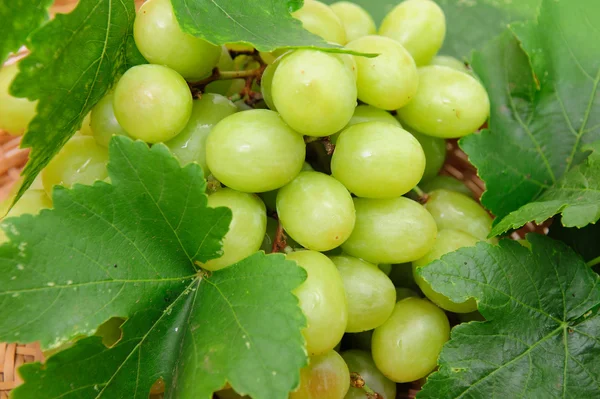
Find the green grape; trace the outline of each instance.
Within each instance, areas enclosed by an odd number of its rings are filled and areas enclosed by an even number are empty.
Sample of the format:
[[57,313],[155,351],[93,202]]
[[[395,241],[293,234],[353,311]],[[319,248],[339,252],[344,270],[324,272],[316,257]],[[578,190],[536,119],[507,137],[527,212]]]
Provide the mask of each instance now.
[[454,138],[461,137],[474,132],[482,126],[488,118],[490,110],[489,99],[484,87],[472,76],[445,66],[428,66],[419,68],[419,88],[413,100],[406,106],[398,110],[398,115],[403,122],[424,134],[445,138]]
[[[382,399],[396,399],[396,384],[384,376],[377,368],[369,352],[358,350],[350,350],[342,353],[341,355],[347,365],[350,372],[358,373],[366,383],[370,389],[379,394]],[[365,391],[351,386],[344,399],[366,399]]]
[[188,85],[182,77],[174,71],[166,67],[158,65],[139,65],[131,68],[123,75],[117,84],[114,92],[113,105],[116,118],[119,123],[131,137],[151,143],[164,142],[176,136],[186,126],[191,114],[193,100]]
[[353,74],[355,81],[357,80],[358,76],[358,69],[357,64],[355,59],[353,55],[341,53],[333,53],[333,55],[339,58]]
[[272,89],[272,85],[273,79],[275,72],[279,65],[281,61],[287,53],[287,51],[274,60],[269,66],[265,69],[261,78],[261,91],[263,98],[269,109],[277,111],[274,102],[273,104]]
[[[262,250],[267,254],[272,253],[272,249],[275,239],[277,231],[278,226],[278,222],[275,218],[267,217],[267,221],[266,230],[263,241],[260,248]],[[286,235],[286,247],[283,252],[288,253],[292,252],[296,250],[303,250],[304,248],[290,237]]]
[[[353,115],[350,120],[344,128],[345,129],[351,126],[361,123],[375,121],[390,123],[398,127],[402,127],[399,121],[386,111],[369,105],[358,105],[355,109]],[[330,141],[334,144],[336,144],[341,131],[330,136]]]
[[419,75],[415,63],[407,50],[399,43],[389,38],[371,35],[362,37],[351,42],[346,45],[347,49],[368,53],[379,53],[377,57],[371,58],[356,56],[358,75],[356,84],[358,89],[358,98],[366,103],[385,110],[394,110],[404,106],[416,95],[419,83]]
[[113,135],[121,135],[128,136],[127,132],[121,127],[116,118],[113,108],[113,94],[111,91],[101,99],[93,108],[90,115],[90,125],[93,137],[99,145],[108,148],[110,140]]
[[210,173],[206,160],[206,140],[210,132],[215,125],[224,118],[237,112],[237,107],[228,99],[218,94],[208,93],[204,93],[200,99],[193,101],[192,113],[186,127],[176,136],[165,144],[179,161],[183,165],[193,162],[198,163],[202,168],[204,172],[206,178]]
[[[213,93],[220,94],[224,96],[228,95],[231,88],[234,80],[224,79],[226,80],[217,80],[210,83],[204,88],[204,93]],[[234,71],[235,69],[234,62],[228,50],[224,45],[221,49],[221,54],[218,62],[216,66],[220,71]],[[244,85],[244,79],[239,79],[235,81],[241,81]]]
[[282,59],[273,76],[271,92],[274,105],[285,122],[298,132],[304,135],[313,136],[328,136],[342,129],[351,118],[355,108],[357,95],[355,78],[352,72],[344,62],[341,57],[316,50],[297,50]]
[[349,42],[364,36],[376,34],[376,26],[374,21],[367,11],[355,4],[347,1],[341,1],[330,5],[330,9],[335,13],[342,23],[345,31],[347,41]]
[[429,198],[425,206],[427,210],[432,216],[436,223],[439,229],[452,229],[461,231],[471,235],[480,240],[485,240],[490,232],[492,224],[492,219],[486,211],[475,200],[460,193],[446,190],[435,190],[429,193]]
[[219,258],[210,260],[202,265],[203,268],[213,271],[218,270],[242,260],[260,249],[266,232],[266,226],[267,222],[265,205],[256,195],[237,191],[229,188],[223,188],[208,196],[208,206],[212,208],[221,207],[226,207],[231,209],[232,219],[227,232],[223,240],[223,255]]
[[384,323],[392,312],[396,301],[395,288],[390,279],[376,266],[362,260],[348,256],[338,256],[330,258],[337,267],[343,282],[348,304],[348,321],[346,332],[355,333],[373,329]]
[[12,135],[18,135],[24,133],[28,125],[35,115],[37,102],[31,101],[25,98],[19,98],[11,95],[9,89],[15,77],[19,72],[17,64],[0,66],[0,130],[3,130]]
[[374,330],[372,341],[372,351],[373,359],[378,369],[390,380],[401,383],[415,381],[428,375],[437,365],[437,359],[445,342],[449,340],[450,325],[447,317],[443,311],[427,300],[411,297],[402,300],[397,303],[391,317],[381,326]]
[[356,213],[356,220],[355,227],[351,235],[342,246],[344,252],[372,263],[399,263],[410,262],[424,256],[433,246],[437,232],[435,221],[421,204],[404,197],[390,199],[374,199],[354,198]]
[[79,134],[86,136],[93,136],[93,132],[91,126],[91,110],[84,118],[81,126],[79,130]]
[[472,197],[473,193],[463,182],[451,176],[439,175],[419,185],[423,191],[427,193],[440,189],[451,191],[453,191]]
[[52,190],[55,185],[61,185],[66,187],[70,187],[76,183],[90,185],[99,180],[103,180],[107,178],[108,174],[106,166],[108,162],[108,153],[107,149],[98,145],[93,137],[87,136],[75,136],[68,141],[59,152],[48,164],[42,172],[42,182],[47,195],[51,198],[52,194]]
[[239,191],[252,192],[261,192],[270,191],[281,187],[290,182],[301,171],[304,161],[306,149],[303,138],[284,123],[277,113],[273,111],[256,109],[233,114],[220,121],[210,132],[206,142],[206,154],[208,166],[214,176],[224,184]]
[[392,269],[392,265],[390,264],[379,264],[378,267],[380,270],[388,276],[390,275]]
[[456,250],[463,247],[473,246],[480,240],[470,235],[457,230],[445,229],[441,229],[438,233],[436,241],[432,249],[423,257],[413,262],[412,268],[414,278],[422,292],[433,302],[440,307],[446,310],[457,313],[468,313],[477,310],[477,303],[472,299],[459,303],[454,302],[445,296],[433,290],[429,284],[417,273],[418,269],[440,258],[445,254]]
[[301,21],[304,28],[305,29],[329,42],[341,45],[346,44],[347,40],[345,30],[342,22],[329,6],[315,0],[307,0],[301,9],[292,13],[293,17]]
[[318,252],[306,250],[307,251],[298,251],[287,254],[287,259],[295,261],[307,271],[307,278],[294,292],[299,300],[299,304],[307,320],[307,327],[302,331],[306,341],[306,347],[309,355],[312,356],[324,354],[334,348],[342,338],[348,321],[348,306],[342,280],[334,263],[324,255]]
[[197,80],[208,76],[217,64],[221,53],[221,48],[206,41],[195,37],[182,31],[177,21],[170,0],[148,0],[140,8],[134,21],[134,40],[140,52],[150,63],[164,65],[174,70],[188,80]]
[[409,288],[399,287],[398,287],[394,290],[396,290],[396,301],[399,301],[406,298],[412,297],[416,297],[418,298],[419,296],[417,292]]
[[[52,201],[48,196],[44,190],[38,189],[28,189],[7,213],[5,217],[17,217],[24,214],[31,214],[35,215],[39,214],[42,209],[47,209],[52,208]],[[5,210],[3,214],[7,211],[14,199],[13,195],[3,202],[3,207]]]
[[350,384],[350,377],[348,367],[340,355],[335,351],[332,350],[324,354],[310,357],[308,366],[300,370],[300,386],[295,391],[290,393],[289,399],[343,399],[348,391]]
[[391,198],[401,196],[415,187],[423,175],[426,163],[425,155],[417,139],[401,128],[385,122],[374,121],[356,124],[344,130],[337,139],[336,146],[331,162],[332,175],[343,184],[354,194],[360,197],[371,198]]
[[342,184],[332,177],[319,172],[308,171],[301,173],[291,182],[279,190],[276,200],[277,214],[286,232],[296,241],[306,248],[319,251],[327,251],[339,246],[350,236],[354,227],[355,219],[355,211],[351,195]]
[[421,181],[422,182],[427,181],[435,177],[439,172],[444,164],[446,157],[446,141],[442,138],[434,137],[421,134],[409,128],[405,129],[414,136],[419,142],[424,152],[426,161],[425,168]]
[[[259,193],[259,197],[263,200],[268,210],[272,211],[276,211],[276,200],[279,189],[276,190],[268,191],[267,192]],[[301,171],[315,171],[312,167],[308,162],[304,162],[303,166]]]
[[430,65],[433,65],[449,67],[458,71],[466,73],[471,73],[470,69],[465,65],[465,63],[454,57],[450,56],[441,55],[437,55],[431,60]]
[[445,16],[442,10],[434,1],[428,0],[408,0],[399,4],[387,14],[383,20],[379,30],[380,35],[389,37],[401,43],[409,52],[418,66],[427,65],[441,47],[445,38],[446,28]]

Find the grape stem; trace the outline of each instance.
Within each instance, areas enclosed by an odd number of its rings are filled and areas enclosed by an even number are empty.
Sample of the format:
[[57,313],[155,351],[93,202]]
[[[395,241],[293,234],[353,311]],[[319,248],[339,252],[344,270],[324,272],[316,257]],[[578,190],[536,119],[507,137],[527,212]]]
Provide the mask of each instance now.
[[365,391],[367,399],[384,399],[381,395],[371,389],[366,383],[363,378],[359,374],[355,372],[351,372],[350,375],[351,382],[350,383],[351,386]]
[[597,257],[593,259],[588,262],[587,261],[587,265],[590,267],[593,267],[599,264],[600,264],[600,256]]
[[429,198],[429,195],[417,186],[416,186],[411,190],[418,195],[418,201],[422,204],[428,203],[427,202]]
[[283,252],[287,246],[286,237],[284,233],[283,227],[280,221],[278,219],[278,224],[272,247],[272,253]]
[[213,68],[211,75],[201,80],[194,82],[189,83],[190,88],[203,91],[207,84],[219,80],[246,79],[259,79],[264,71],[265,66],[260,66],[259,68],[250,70],[234,71],[221,71],[217,68]]

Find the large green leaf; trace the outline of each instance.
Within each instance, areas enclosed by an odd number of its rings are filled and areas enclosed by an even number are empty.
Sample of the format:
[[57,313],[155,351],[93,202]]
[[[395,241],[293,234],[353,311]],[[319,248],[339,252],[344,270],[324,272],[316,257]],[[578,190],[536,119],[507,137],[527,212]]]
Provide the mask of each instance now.
[[462,301],[468,297],[474,297],[486,322],[473,322],[455,327],[439,358],[439,370],[430,376],[417,398],[479,398],[512,397],[537,399],[564,398],[595,398],[600,390],[600,279],[577,254],[564,244],[541,235],[530,234],[527,238],[532,250],[512,240],[502,240],[498,246],[483,243],[451,253],[421,269],[422,276],[431,284],[433,289],[456,301]]

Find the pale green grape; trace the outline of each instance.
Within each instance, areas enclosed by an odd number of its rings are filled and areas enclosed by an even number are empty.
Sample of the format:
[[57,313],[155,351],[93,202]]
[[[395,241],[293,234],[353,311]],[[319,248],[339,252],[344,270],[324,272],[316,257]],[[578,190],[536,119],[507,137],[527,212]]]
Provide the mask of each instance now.
[[263,61],[265,64],[269,65],[271,64],[278,58],[286,52],[290,50],[286,49],[278,49],[271,52],[259,52],[260,57]]
[[389,37],[401,43],[410,53],[418,66],[427,65],[441,47],[445,38],[446,28],[445,16],[442,10],[434,1],[428,0],[408,0],[399,4],[387,14],[383,20],[379,30],[380,35]]
[[484,87],[472,76],[445,66],[428,66],[419,69],[419,88],[413,100],[406,106],[398,110],[398,115],[403,122],[424,134],[445,138],[454,138],[461,137],[474,132],[482,126],[489,116],[490,108],[489,99]]
[[[381,395],[382,399],[396,399],[396,384],[384,376],[377,368],[369,352],[358,350],[350,350],[342,353],[341,355],[347,365],[350,372],[358,373],[369,387],[371,389]],[[344,399],[366,399],[365,391],[351,386]]]
[[373,198],[390,198],[397,197],[406,193],[416,186],[423,176],[426,162],[425,155],[418,141],[409,133],[401,128],[388,123],[375,121],[356,124],[344,130],[337,139],[336,146],[331,162],[331,168],[333,176],[342,183],[354,194],[360,197]]
[[419,297],[419,296],[416,291],[413,290],[409,288],[402,287],[398,287],[394,290],[396,290],[396,301],[399,301],[406,298],[413,297]]
[[307,278],[294,292],[299,300],[299,304],[307,320],[307,327],[302,331],[306,341],[306,345],[309,355],[313,356],[326,353],[335,347],[340,341],[345,331],[348,319],[348,306],[342,280],[334,263],[324,255],[317,251],[296,251],[287,255],[287,259],[295,261],[307,271]]
[[274,105],[285,122],[298,132],[305,135],[314,136],[328,136],[342,129],[352,117],[356,103],[357,96],[355,79],[353,73],[343,61],[341,57],[316,50],[297,50],[282,59],[274,74],[272,84],[272,97]]
[[380,54],[376,57],[370,58],[355,55],[358,73],[357,81],[358,97],[361,101],[382,109],[393,110],[404,106],[416,95],[419,84],[419,75],[415,63],[407,50],[399,43],[389,38],[371,35],[362,37],[347,44],[347,48],[360,52]]
[[171,69],[158,65],[139,65],[127,70],[116,85],[113,102],[114,111],[118,122],[132,137],[151,143],[164,142],[176,136],[186,125],[191,115],[193,98],[187,84],[181,76]]
[[9,91],[10,86],[18,72],[18,67],[16,63],[10,65],[0,66],[0,130],[3,130],[12,135],[18,135],[23,133],[35,115],[37,102],[31,101],[25,98],[20,98],[12,96]]
[[411,297],[402,300],[397,303],[391,317],[381,326],[374,330],[372,341],[372,351],[373,359],[378,369],[390,380],[401,383],[414,381],[426,376],[435,369],[438,357],[443,345],[449,338],[450,325],[447,317],[443,311],[427,300]]
[[300,385],[296,391],[290,393],[289,399],[343,399],[348,391],[350,384],[350,377],[348,367],[340,355],[335,351],[332,350],[322,355],[310,357],[308,366],[300,370]]
[[309,171],[301,173],[291,182],[279,190],[276,200],[277,214],[287,234],[306,248],[319,251],[327,251],[339,246],[349,237],[354,227],[355,219],[354,205],[350,194],[343,185],[331,176],[318,172]]
[[492,224],[492,219],[486,211],[476,201],[469,197],[460,193],[446,190],[435,190],[429,193],[429,198],[425,206],[427,210],[432,216],[440,230],[445,229],[450,229],[459,230],[481,240],[485,240],[490,232]]
[[345,30],[341,20],[338,17],[327,5],[315,0],[307,0],[301,9],[291,14],[296,18],[301,21],[304,28],[310,32],[322,38],[327,41],[342,45],[346,44],[347,40]]
[[94,107],[91,112],[90,125],[94,138],[98,144],[104,147],[108,147],[111,139],[113,135],[121,135],[128,136],[127,132],[119,124],[115,116],[113,108],[113,94],[111,91],[101,99]]
[[93,132],[91,126],[91,111],[85,116],[79,131],[80,134],[86,136],[93,136]]
[[358,77],[358,69],[357,64],[355,58],[351,54],[337,53],[332,53],[341,60],[352,73],[354,77],[355,81]]
[[[228,95],[234,81],[239,82],[243,85],[245,81],[243,79],[233,80],[226,79],[224,80],[217,80],[210,83],[204,88],[204,93],[213,93],[220,94],[224,96]],[[229,53],[228,49],[223,45],[221,49],[221,54],[218,62],[216,66],[220,71],[234,71],[235,69],[234,62],[232,58]]]
[[237,111],[237,107],[228,99],[218,94],[204,93],[200,99],[193,101],[193,106],[190,118],[185,128],[174,138],[165,143],[183,166],[194,161],[202,167],[206,178],[210,173],[206,160],[206,140],[212,128],[221,120]]
[[[17,217],[24,214],[31,214],[36,215],[43,209],[52,208],[52,201],[48,196],[44,190],[38,189],[28,189],[8,212],[5,217]],[[6,205],[7,210],[14,198],[10,198],[2,205]]]
[[465,64],[465,63],[454,57],[450,56],[441,55],[437,55],[431,60],[430,65],[444,66],[449,67],[458,71],[466,73],[470,73],[470,71]]
[[421,134],[410,128],[405,129],[414,136],[419,142],[425,155],[426,163],[424,172],[422,177],[421,182],[427,181],[435,177],[439,172],[444,164],[446,157],[446,141],[441,138],[429,136]]
[[140,52],[150,63],[164,65],[174,70],[188,80],[197,80],[209,75],[218,62],[221,54],[221,48],[206,41],[195,37],[182,31],[177,21],[170,0],[148,0],[140,8],[134,21],[134,40]]
[[[368,105],[358,105],[355,109],[352,117],[344,129],[357,124],[366,122],[377,121],[389,123],[398,127],[402,127],[399,121],[388,112],[384,110]],[[336,144],[341,131],[330,136],[330,139],[333,144]]]
[[264,203],[254,194],[244,193],[228,188],[223,188],[208,196],[208,206],[212,208],[221,207],[226,207],[231,209],[232,219],[227,232],[223,240],[223,255],[219,258],[211,260],[203,264],[202,267],[209,270],[218,270],[237,262],[245,258],[260,249],[262,243],[266,232],[266,211]]
[[208,166],[214,176],[224,184],[239,191],[252,192],[264,192],[279,188],[290,182],[300,171],[303,165],[306,149],[303,138],[284,123],[276,112],[256,109],[233,114],[220,121],[211,131],[206,142],[206,154]]
[[420,204],[407,198],[399,197],[391,199],[376,199],[354,198],[356,213],[356,220],[355,227],[350,237],[342,246],[343,251],[348,254],[376,264],[381,263],[401,263],[413,261],[422,257],[432,248],[437,232],[435,221],[427,211]]
[[453,191],[472,197],[473,193],[463,182],[453,177],[444,175],[439,175],[419,185],[422,190],[427,193],[431,192],[435,190],[442,189],[446,190]]
[[[266,230],[262,244],[260,249],[267,253],[272,253],[272,249],[276,234],[278,226],[278,221],[271,217],[267,217],[267,221]],[[290,237],[286,235],[286,247],[284,250],[285,253],[289,253],[295,250],[300,250],[305,249]]]
[[348,304],[348,321],[346,332],[355,333],[374,329],[385,322],[393,310],[396,300],[395,287],[389,278],[377,266],[357,258],[346,256],[337,256],[330,258],[337,267],[343,282]]
[[392,269],[392,265],[390,264],[380,264],[379,263],[378,268],[388,276],[390,275]]
[[376,25],[369,13],[361,7],[353,3],[346,1],[341,1],[330,5],[331,10],[334,12],[341,21],[345,31],[347,41],[349,42],[364,36],[376,34]]
[[76,183],[90,185],[99,180],[103,180],[107,178],[108,174],[106,166],[108,162],[108,150],[98,145],[93,137],[87,136],[73,136],[63,147],[59,152],[48,164],[42,172],[42,181],[47,195],[51,198],[53,186],[58,185],[69,187]]
[[476,302],[472,299],[459,303],[454,302],[445,296],[433,290],[429,284],[417,273],[417,269],[422,267],[440,258],[445,254],[456,250],[463,247],[474,246],[479,240],[472,236],[457,230],[445,229],[441,229],[438,233],[435,243],[431,251],[421,258],[413,262],[413,276],[418,285],[427,298],[443,309],[457,313],[467,313],[475,311],[477,308]]
[[285,52],[271,62],[264,71],[261,80],[261,91],[264,100],[268,107],[272,110],[277,111],[274,102],[273,104],[272,89],[272,85],[273,79],[275,72],[279,65],[281,61],[287,52]]

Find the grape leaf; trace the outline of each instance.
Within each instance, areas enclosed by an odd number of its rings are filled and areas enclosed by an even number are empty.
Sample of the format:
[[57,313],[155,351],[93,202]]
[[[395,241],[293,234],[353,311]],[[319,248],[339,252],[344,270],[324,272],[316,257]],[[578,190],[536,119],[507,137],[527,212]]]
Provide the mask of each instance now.
[[541,235],[530,234],[526,237],[532,246],[531,250],[512,240],[502,240],[498,246],[480,242],[476,247],[464,248],[449,254],[421,269],[422,276],[432,284],[433,289],[456,301],[461,301],[468,297],[474,297],[486,322],[473,322],[455,327],[439,358],[439,370],[430,376],[417,398],[480,398],[503,397],[536,398],[591,398],[597,396],[600,384],[600,278],[567,245]]
[[3,21],[0,25],[0,65],[5,61],[9,53],[17,51],[25,42],[30,33],[42,24],[48,17],[47,9],[54,2],[51,0],[12,0],[0,2],[0,21]]
[[600,5],[594,0],[544,0],[538,20],[513,26],[513,32],[507,32],[474,55],[472,65],[488,90],[491,102],[490,129],[464,138],[459,142],[487,186],[481,202],[500,218],[534,200],[551,187],[570,169],[585,159],[587,154],[581,150],[584,146],[600,139],[600,93],[597,89],[600,78],[600,59],[595,55],[600,53],[600,32],[592,21],[600,20]]
[[600,141],[594,144],[595,150],[585,161],[568,172],[553,186],[547,190],[536,200],[527,204],[505,217],[493,227],[490,236],[495,236],[512,229],[518,228],[533,220],[538,224],[562,212],[562,222],[565,227],[583,227],[600,219],[600,153]]

